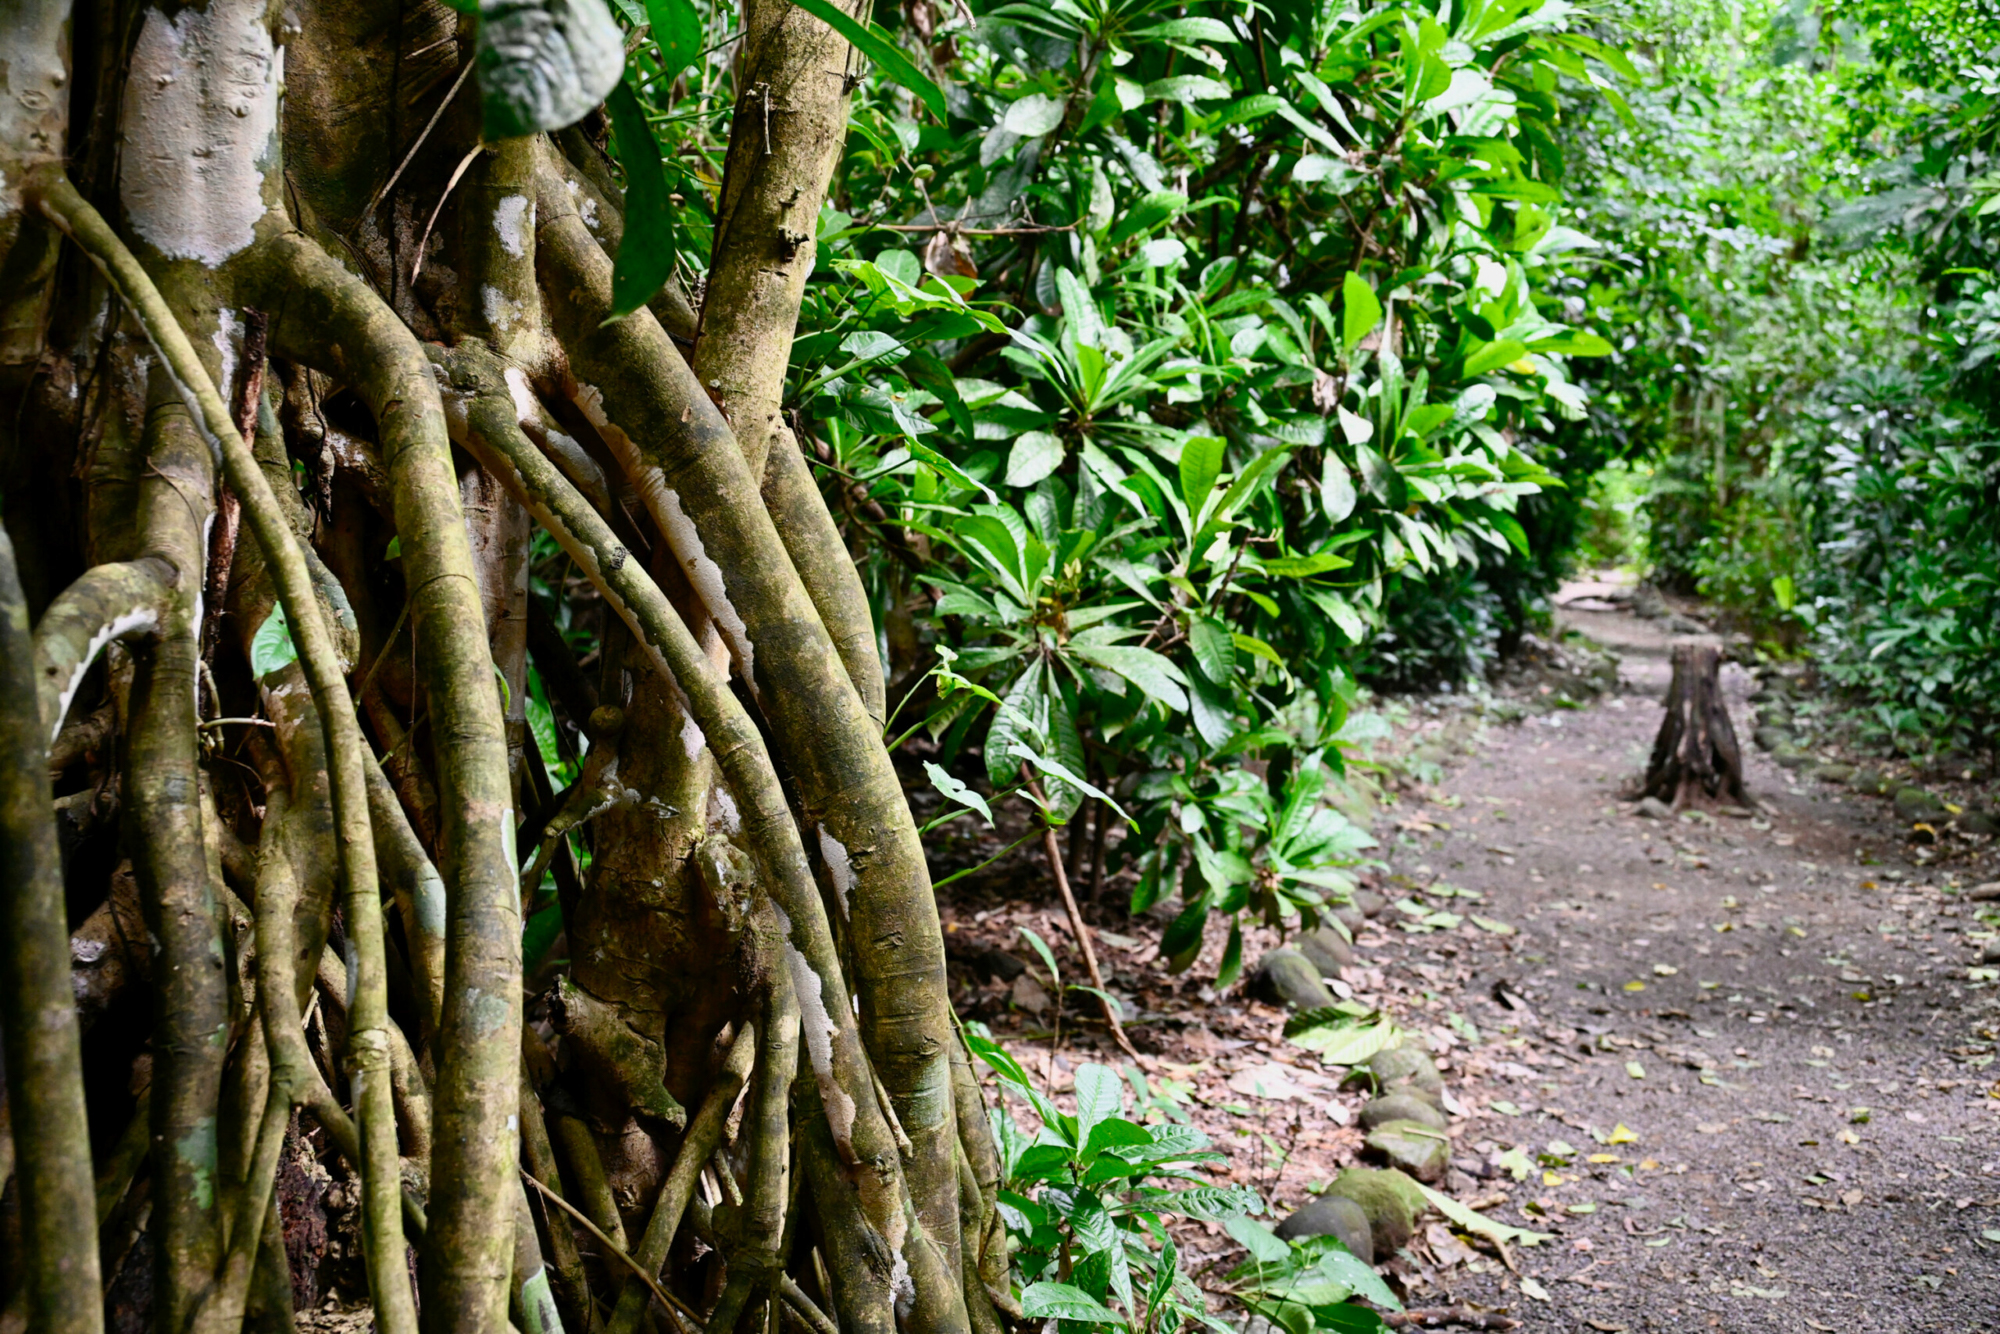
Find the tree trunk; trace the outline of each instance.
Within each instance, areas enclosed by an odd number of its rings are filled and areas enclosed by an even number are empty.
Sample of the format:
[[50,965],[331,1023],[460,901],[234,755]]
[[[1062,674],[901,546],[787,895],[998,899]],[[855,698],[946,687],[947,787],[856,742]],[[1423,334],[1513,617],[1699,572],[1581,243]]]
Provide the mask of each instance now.
[[1679,808],[1694,800],[1697,792],[1711,800],[1720,798],[1737,805],[1749,804],[1743,785],[1741,750],[1722,695],[1720,680],[1722,644],[1710,636],[1678,638],[1672,646],[1672,678],[1665,715],[1656,739],[1642,794]]

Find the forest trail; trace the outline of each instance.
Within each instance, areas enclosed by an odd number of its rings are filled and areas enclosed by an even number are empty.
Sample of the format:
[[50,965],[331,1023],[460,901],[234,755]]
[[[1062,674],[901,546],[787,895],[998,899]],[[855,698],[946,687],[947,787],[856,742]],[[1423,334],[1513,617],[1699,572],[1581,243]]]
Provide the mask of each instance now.
[[[1913,865],[1887,805],[1783,771],[1750,747],[1749,675],[1730,666],[1724,682],[1763,818],[1668,822],[1639,818],[1617,795],[1646,762],[1669,676],[1666,634],[1629,616],[1570,612],[1570,623],[1620,654],[1620,689],[1584,708],[1489,730],[1483,749],[1438,784],[1427,832],[1403,834],[1390,854],[1395,873],[1419,884],[1442,878],[1484,894],[1483,910],[1520,928],[1471,953],[1460,1002],[1488,1041],[1462,1053],[1452,1085],[1472,1114],[1456,1127],[1454,1163],[1505,1185],[1512,1201],[1494,1216],[1556,1233],[1555,1243],[1514,1252],[1528,1286],[1489,1262],[1435,1271],[1449,1298],[1507,1309],[1530,1330],[1952,1331],[1999,1328],[2000,1084],[1967,1048],[1991,1052],[1994,984],[1968,981],[1979,951],[1959,934],[1979,924],[1946,887],[1960,878]],[[1520,1185],[1498,1163],[1508,1147],[1539,1161]],[[1398,932],[1369,951],[1387,963]],[[1636,1140],[1604,1144],[1622,1124]],[[1435,937],[1405,936],[1407,954]]]

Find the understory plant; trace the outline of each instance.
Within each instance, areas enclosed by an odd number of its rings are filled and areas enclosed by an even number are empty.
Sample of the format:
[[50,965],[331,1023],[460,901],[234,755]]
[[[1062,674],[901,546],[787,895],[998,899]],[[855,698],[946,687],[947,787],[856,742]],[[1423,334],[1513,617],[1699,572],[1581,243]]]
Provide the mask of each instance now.
[[[1122,1242],[1078,1290],[1162,1327],[1200,1314],[1154,1216],[1212,1206],[1146,1193],[1206,1152],[1182,1131],[1042,1118],[1059,1143],[1001,1149],[950,1006],[937,896],[892,748],[920,748],[947,796],[1022,791],[1057,826],[1084,812],[1146,907],[1180,895],[1169,955],[1191,962],[1211,917],[1272,923],[1310,919],[1369,844],[1319,800],[1354,734],[1354,677],[1407,586],[1503,570],[1532,551],[1518,510],[1551,481],[1553,427],[1585,407],[1571,366],[1609,349],[1546,290],[1592,243],[1562,222],[1561,90],[1597,97],[1629,62],[1575,26],[1566,0],[1237,5],[1131,0],[903,7],[901,15],[823,0],[368,0],[296,3],[20,0],[0,20],[0,481],[6,923],[0,985],[22,1244],[7,1254],[6,1299],[36,1331],[290,1329],[296,1300],[361,1294],[382,1334],[676,1328],[999,1334],[1040,1282],[1079,1284],[1044,1252],[1103,1224],[1077,1211],[1091,1171]],[[337,1177],[339,1250],[286,1245],[335,1215],[278,1182]]]

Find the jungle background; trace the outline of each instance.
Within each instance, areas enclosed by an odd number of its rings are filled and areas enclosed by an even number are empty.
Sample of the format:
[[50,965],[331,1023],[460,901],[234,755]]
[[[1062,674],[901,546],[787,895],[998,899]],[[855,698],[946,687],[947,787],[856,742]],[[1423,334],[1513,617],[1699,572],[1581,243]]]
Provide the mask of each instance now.
[[[468,876],[446,708],[401,481],[394,397],[298,332],[264,336],[122,227],[233,409],[298,538],[356,700],[389,896],[328,907],[282,1042],[258,970],[274,811],[340,809],[337,743],[302,766],[316,648],[278,606],[287,574],[223,554],[194,661],[208,855],[149,870],[144,717],[152,628],[87,618],[73,593],[107,557],[106,452],[189,397],[129,274],[87,222],[93,202],[121,229],[113,95],[158,9],[80,6],[70,41],[90,61],[56,157],[76,185],[27,187],[55,224],[45,251],[14,241],[0,499],[19,577],[17,653],[86,641],[39,798],[58,809],[65,974],[82,1034],[66,1059],[19,1045],[42,992],[10,980],[8,1070],[67,1059],[88,1114],[67,1243],[28,1145],[55,1119],[15,1076],[0,1246],[8,1328],[382,1327],[553,1329],[923,1328],[1381,1329],[1425,1288],[1392,1259],[1426,1208],[1498,1255],[1538,1234],[1475,1214],[1423,1128],[1459,1111],[1380,975],[1325,991],[1396,889],[1397,801],[1440,781],[1423,720],[1581,708],[1618,679],[1555,606],[1566,582],[1670,627],[1697,616],[1785,702],[1766,748],[1783,760],[1950,790],[1899,812],[1948,847],[1987,848],[2000,743],[2000,287],[1993,250],[2000,199],[2000,17],[1979,4],[1532,0],[787,4],[553,0],[266,16],[300,89],[340,89],[343,44],[396,56],[356,152],[315,155],[341,97],[288,103],[270,211],[318,239],[439,366],[488,638],[453,622],[508,745],[491,778],[522,879],[491,904],[485,984],[519,991],[520,1053],[455,1010],[474,928],[428,926],[421,890]],[[720,375],[675,411],[753,461],[731,503],[768,506],[785,542],[712,551],[795,579],[857,694],[841,725],[887,757],[927,862],[880,900],[813,756],[820,695],[754,674],[747,638],[653,487],[659,457],[584,349],[645,323],[678,373],[708,376],[703,344],[769,349],[739,211],[798,94],[834,124],[822,174],[756,205],[770,253],[807,261],[783,314],[766,427]],[[1365,1153],[1424,1178],[1349,1230],[1271,1232],[1288,1150],[1248,1116],[1256,1077],[1206,1096],[1184,1059],[1204,1041],[1254,1045],[1258,1023],[1401,1103],[1397,1145],[1328,1140],[1328,1172]],[[817,880],[816,976],[850,975],[854,1065],[806,1052],[784,954],[797,912],[760,847],[655,830],[678,816],[734,835],[748,779],[647,764],[692,737],[768,744],[764,815],[795,816],[798,881]],[[928,935],[951,977],[907,1009],[950,1037],[949,1116],[890,1030],[905,1013],[858,923]],[[232,971],[204,1084],[186,1077],[173,972],[215,938]],[[496,260],[480,211],[525,187],[545,223],[567,197],[587,260]],[[822,42],[794,88],[744,54],[789,14]],[[1445,889],[1398,905],[1409,931],[1513,932]],[[858,1087],[884,1152],[861,1165],[822,1107]],[[704,695],[647,609],[678,607],[719,675]],[[553,50],[592,95],[561,115],[521,92]],[[1219,1015],[1207,1039],[1178,1036],[1134,972]],[[512,392],[540,399],[504,444],[476,413]],[[902,1243],[951,1215],[936,1269],[910,1278]],[[383,1296],[404,1263],[396,1216],[410,1235],[417,1304]],[[1277,946],[1304,939],[1328,957],[1287,982]],[[1262,1136],[1258,1168],[1231,1167],[1229,1135]],[[386,1032],[370,1087],[352,1034]],[[195,903],[170,892],[203,873],[225,892]],[[628,551],[659,586],[615,582]]]

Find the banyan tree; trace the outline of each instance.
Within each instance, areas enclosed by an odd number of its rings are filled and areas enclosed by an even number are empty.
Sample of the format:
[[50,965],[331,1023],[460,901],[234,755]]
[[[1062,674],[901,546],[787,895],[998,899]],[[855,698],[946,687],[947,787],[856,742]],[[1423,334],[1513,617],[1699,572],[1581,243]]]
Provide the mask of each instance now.
[[[628,219],[670,207],[661,177],[627,177],[605,153],[607,123],[633,134],[626,35],[597,0],[489,0],[467,14],[432,0],[9,0],[0,7],[0,711],[5,1058],[18,1223],[9,1314],[36,1330],[99,1330],[106,1307],[162,1331],[290,1328],[296,1246],[285,1207],[313,1162],[329,1162],[360,1229],[350,1272],[382,1333],[600,1328],[996,1331],[1009,1288],[990,1131],[948,1000],[940,925],[918,836],[883,739],[884,682],[865,594],[780,403],[818,212],[843,144],[855,57],[840,30],[787,0],[745,0],[731,74],[736,103],[707,271],[620,250]],[[523,975],[524,918],[561,923],[559,961]]]

